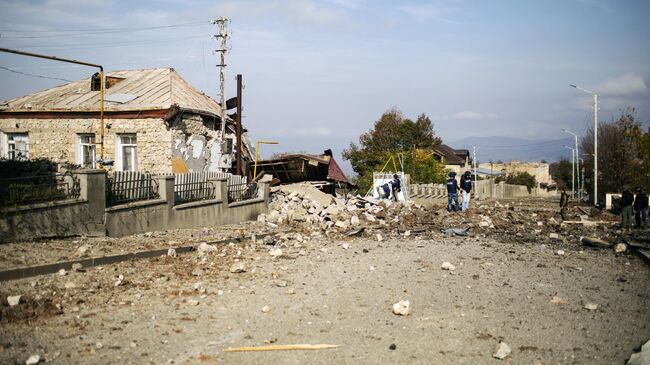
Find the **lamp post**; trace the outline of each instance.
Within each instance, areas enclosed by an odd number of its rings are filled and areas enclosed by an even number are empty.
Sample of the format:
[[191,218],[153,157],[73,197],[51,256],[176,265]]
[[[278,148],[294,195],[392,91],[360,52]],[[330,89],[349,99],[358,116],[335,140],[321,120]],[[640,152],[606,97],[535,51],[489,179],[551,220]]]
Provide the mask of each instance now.
[[571,87],[575,88],[584,92],[589,93],[593,95],[594,119],[594,197],[593,197],[595,206],[598,204],[597,185],[598,187],[598,168],[597,153],[598,123],[598,94],[575,85],[570,84]]
[[573,150],[572,151],[572,197],[576,198],[575,197],[575,160],[576,162],[575,153],[575,149],[571,147],[567,146],[564,146],[565,148]]
[[584,161],[583,159],[579,159],[579,160],[582,164],[582,169],[580,172],[581,179],[579,179],[580,182],[579,185],[580,192],[579,195],[581,201],[583,197],[582,194],[584,190]]
[[257,172],[256,174],[257,169],[257,165],[259,156],[259,145],[262,144],[278,144],[278,142],[274,141],[257,141],[256,144],[256,152],[253,177],[254,180],[257,176]]
[[580,190],[580,167],[579,160],[578,155],[579,157],[578,137],[577,134],[576,134],[571,131],[564,128],[561,130],[563,131],[570,134],[574,136],[575,148],[574,152],[575,156],[575,167],[577,179],[577,182],[578,190]]

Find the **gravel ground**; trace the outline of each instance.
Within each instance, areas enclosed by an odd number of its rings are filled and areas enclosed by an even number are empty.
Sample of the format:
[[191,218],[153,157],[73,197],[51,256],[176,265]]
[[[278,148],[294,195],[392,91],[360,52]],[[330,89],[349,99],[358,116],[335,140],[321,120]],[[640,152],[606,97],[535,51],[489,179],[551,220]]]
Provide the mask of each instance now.
[[[397,363],[536,364],[619,364],[650,337],[650,270],[647,264],[631,254],[616,255],[612,250],[587,249],[574,240],[501,240],[479,233],[471,237],[445,237],[437,229],[406,237],[393,231],[384,233],[384,240],[378,243],[373,231],[357,238],[315,235],[281,241],[274,247],[248,241],[220,246],[216,252],[203,255],[195,253],[120,263],[91,269],[0,283],[1,304],[0,333],[0,364],[23,364],[33,353],[54,364],[167,364],[257,364],[261,363],[308,364],[352,363],[357,364]],[[340,345],[328,350],[225,353],[227,347],[301,343]],[[401,317],[392,313],[392,304],[401,300],[411,301],[411,315]],[[503,361],[492,357],[499,341],[506,342],[513,351]],[[22,304],[9,308],[6,299],[8,295],[23,295]],[[236,262],[243,263],[247,272],[233,274],[228,269]],[[268,249],[281,247],[283,255],[273,259]],[[456,266],[452,272],[440,268],[445,260]],[[584,308],[589,302],[598,305],[594,311]]]

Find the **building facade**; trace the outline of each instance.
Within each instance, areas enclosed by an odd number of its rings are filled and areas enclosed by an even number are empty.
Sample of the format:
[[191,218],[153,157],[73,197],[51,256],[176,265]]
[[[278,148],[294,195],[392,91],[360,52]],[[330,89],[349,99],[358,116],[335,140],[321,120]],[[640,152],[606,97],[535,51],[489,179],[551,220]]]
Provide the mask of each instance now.
[[[60,164],[70,164],[94,168],[103,151],[103,160],[112,162],[112,169],[119,171],[143,170],[158,173],[171,173],[173,163],[182,165],[189,171],[230,171],[234,160],[235,128],[233,121],[226,118],[225,134],[221,134],[221,108],[217,102],[191,86],[172,68],[118,71],[107,73],[104,98],[103,139],[100,115],[100,92],[92,77],[0,103],[0,157],[11,159],[48,159]],[[242,137],[243,159],[251,162],[251,147],[245,132]]]

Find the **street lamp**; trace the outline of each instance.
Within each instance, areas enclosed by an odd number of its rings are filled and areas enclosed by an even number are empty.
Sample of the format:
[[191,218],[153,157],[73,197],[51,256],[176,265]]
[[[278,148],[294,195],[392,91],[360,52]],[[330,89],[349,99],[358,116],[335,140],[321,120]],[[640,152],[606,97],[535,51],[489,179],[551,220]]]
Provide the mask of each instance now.
[[564,146],[565,148],[573,150],[572,151],[572,197],[576,198],[575,197],[575,159],[576,161],[575,154],[575,149],[571,147],[567,146]]
[[278,142],[274,141],[257,141],[256,144],[256,152],[253,177],[254,180],[257,176],[256,172],[257,168],[258,159],[259,155],[259,145],[262,144],[278,144]]
[[[563,131],[570,134],[574,136],[575,146],[575,152],[574,150],[575,158],[575,167],[577,178],[577,183],[579,191],[580,183],[580,172],[579,174],[580,169],[579,158],[578,159],[579,154],[578,141],[578,135],[564,128],[561,130]],[[581,199],[581,195],[579,198]]]
[[575,85],[570,84],[571,87],[575,88],[584,92],[589,93],[593,95],[594,113],[594,204],[597,205],[598,203],[597,187],[598,183],[598,174],[597,151],[598,125],[598,94]]

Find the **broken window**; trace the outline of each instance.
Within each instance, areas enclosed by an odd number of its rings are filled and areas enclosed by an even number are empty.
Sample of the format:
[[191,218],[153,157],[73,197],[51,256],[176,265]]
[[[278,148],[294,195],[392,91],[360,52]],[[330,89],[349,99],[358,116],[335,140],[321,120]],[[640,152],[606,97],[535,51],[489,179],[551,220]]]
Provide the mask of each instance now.
[[95,134],[78,134],[77,159],[77,163],[85,168],[93,168],[96,159],[95,148]]

